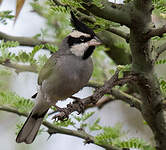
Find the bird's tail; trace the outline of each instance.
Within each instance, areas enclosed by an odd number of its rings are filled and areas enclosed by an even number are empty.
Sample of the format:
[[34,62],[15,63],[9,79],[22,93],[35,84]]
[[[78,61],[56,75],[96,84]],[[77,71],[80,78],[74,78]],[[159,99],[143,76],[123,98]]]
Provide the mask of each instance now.
[[28,117],[26,121],[18,134],[16,140],[17,143],[26,142],[24,143],[29,144],[33,142],[35,138],[42,123],[44,117],[48,110],[48,109],[44,112],[41,114],[39,114],[33,109],[29,116]]

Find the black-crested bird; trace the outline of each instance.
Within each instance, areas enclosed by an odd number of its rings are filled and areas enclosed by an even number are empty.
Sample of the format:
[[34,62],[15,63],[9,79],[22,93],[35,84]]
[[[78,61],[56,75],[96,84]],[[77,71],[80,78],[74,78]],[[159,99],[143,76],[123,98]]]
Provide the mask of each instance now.
[[89,28],[75,17],[71,11],[71,22],[75,28],[62,42],[60,46],[58,51],[51,56],[41,70],[38,77],[38,81],[39,89],[36,98],[36,103],[23,126],[17,136],[16,141],[18,143],[25,142],[27,145],[33,142],[35,138],[42,123],[44,117],[48,110],[51,106],[55,105],[58,100],[63,100],[70,97],[81,89],[86,85],[90,78],[92,74],[93,68],[93,64],[90,56],[95,48],[95,46],[101,44],[92,29]]

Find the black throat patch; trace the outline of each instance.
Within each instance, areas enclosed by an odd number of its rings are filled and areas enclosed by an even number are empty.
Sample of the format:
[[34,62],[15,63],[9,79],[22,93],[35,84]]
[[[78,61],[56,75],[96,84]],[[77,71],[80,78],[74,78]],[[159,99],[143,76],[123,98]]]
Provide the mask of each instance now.
[[93,52],[95,48],[95,46],[91,46],[84,52],[84,56],[83,54],[82,59],[84,60],[90,57]]

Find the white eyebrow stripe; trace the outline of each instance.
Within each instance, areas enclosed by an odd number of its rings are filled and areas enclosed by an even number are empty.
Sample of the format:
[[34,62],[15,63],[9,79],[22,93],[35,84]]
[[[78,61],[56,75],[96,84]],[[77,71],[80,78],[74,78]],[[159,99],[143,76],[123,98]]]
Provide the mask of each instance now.
[[90,37],[90,35],[85,33],[83,33],[75,30],[69,34],[71,36],[77,38],[81,36]]

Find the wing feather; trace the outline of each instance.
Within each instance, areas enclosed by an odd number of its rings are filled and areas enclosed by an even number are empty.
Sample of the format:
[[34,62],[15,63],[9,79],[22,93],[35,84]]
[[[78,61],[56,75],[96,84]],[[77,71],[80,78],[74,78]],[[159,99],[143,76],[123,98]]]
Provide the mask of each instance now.
[[39,73],[38,80],[38,85],[41,85],[43,81],[47,79],[50,75],[52,72],[52,71],[54,68],[56,64],[57,60],[57,55],[55,54],[53,54],[48,60],[42,68]]

